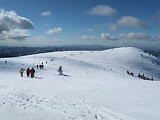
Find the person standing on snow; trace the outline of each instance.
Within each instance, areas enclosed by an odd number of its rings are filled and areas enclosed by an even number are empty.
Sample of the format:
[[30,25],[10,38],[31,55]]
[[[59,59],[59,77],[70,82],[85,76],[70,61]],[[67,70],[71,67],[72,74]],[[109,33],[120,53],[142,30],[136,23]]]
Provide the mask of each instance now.
[[37,70],[39,66],[40,65],[37,65]]
[[35,71],[33,67],[30,71],[31,77],[32,79],[34,76]]
[[28,67],[26,71],[27,77],[29,77],[30,73],[30,69]]
[[21,77],[23,77],[23,73],[25,69],[21,68],[19,72],[20,72]]
[[60,66],[57,71],[59,72],[59,75],[63,75],[62,66]]

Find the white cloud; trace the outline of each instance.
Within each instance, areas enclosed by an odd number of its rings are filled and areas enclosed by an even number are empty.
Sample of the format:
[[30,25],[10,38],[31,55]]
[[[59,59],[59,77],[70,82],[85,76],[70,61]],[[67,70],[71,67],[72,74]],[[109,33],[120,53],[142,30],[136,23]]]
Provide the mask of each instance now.
[[158,37],[152,38],[152,39],[156,41],[160,41],[160,36],[156,36]]
[[34,27],[33,23],[28,19],[17,15],[16,12],[12,11],[6,12],[8,11],[0,10],[0,32],[4,31],[8,31],[14,29],[33,29]]
[[99,37],[95,36],[88,36],[84,35],[80,37],[79,38],[79,39],[84,40],[91,40],[95,41],[93,40],[100,41],[111,40],[111,41],[124,39],[133,40],[143,40],[154,41],[158,41],[160,40],[160,36],[154,37],[149,36],[144,34],[145,33],[135,33],[132,32],[128,33],[122,33],[118,35],[120,36],[113,36],[108,33],[101,33],[101,35]]
[[113,36],[109,35],[111,34],[105,33],[101,33],[101,35],[99,37],[95,36],[88,36],[84,35],[80,37],[79,38],[79,39],[84,40],[93,40],[94,42],[94,40],[98,41],[105,40],[117,40],[117,38]]
[[5,41],[0,41],[0,43],[5,43],[6,44],[7,42],[8,45],[23,46],[28,46],[32,47],[30,46],[35,47],[40,46],[41,47],[45,46],[49,46],[57,44],[60,40],[56,39],[49,39],[48,37],[44,36],[30,36],[32,37],[27,37],[26,40],[22,41],[24,42],[17,41],[13,40],[15,41],[11,40]]
[[132,33],[121,33],[118,38],[120,39],[124,39],[135,40],[143,40],[146,41],[144,40],[151,41],[160,41],[160,36],[156,36],[156,37],[146,35],[143,33],[134,33],[130,32]]
[[62,32],[63,29],[61,27],[57,27],[59,28],[50,29],[47,31],[45,32],[48,34],[57,34],[61,32]]
[[88,36],[84,35],[80,37],[80,39],[85,40],[95,40],[99,39],[95,36]]
[[110,35],[111,34],[105,33],[101,33],[100,39],[101,38],[103,40],[117,40],[117,38]]
[[14,40],[12,39],[17,40],[21,40],[19,41],[24,40],[27,38],[31,36],[30,35],[27,30],[17,29],[12,29],[14,30],[7,31],[3,31],[0,35],[1,40],[12,40],[10,39]]
[[146,35],[143,33],[121,33],[119,36],[119,38],[124,39],[132,39],[145,40],[154,40],[154,38]]
[[113,30],[115,30],[119,27],[134,27],[146,29],[150,27],[147,25],[147,24],[135,17],[129,16],[125,16],[120,19],[115,22],[117,23],[112,23],[108,24],[110,29]]
[[99,5],[97,6],[92,8],[87,11],[88,14],[93,15],[106,16],[111,16],[115,15],[117,11],[113,8],[109,6],[105,5]]
[[117,23],[118,26],[129,27],[135,27],[144,28],[148,28],[149,26],[137,18],[130,16],[126,16],[122,17],[119,21],[118,19]]
[[51,16],[51,12],[49,11],[45,12],[42,12],[41,15],[44,16]]
[[12,11],[8,11],[10,12],[1,9],[0,12],[0,40],[7,40],[8,38],[13,39],[22,40],[24,37],[24,39],[29,36],[30,36],[27,30],[28,29],[33,29],[34,27],[33,23],[28,19],[17,15],[16,12]]

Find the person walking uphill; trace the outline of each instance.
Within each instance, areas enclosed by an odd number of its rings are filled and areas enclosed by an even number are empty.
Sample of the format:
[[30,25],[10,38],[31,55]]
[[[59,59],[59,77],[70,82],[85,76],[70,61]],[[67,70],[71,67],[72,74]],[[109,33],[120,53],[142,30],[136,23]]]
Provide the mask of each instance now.
[[23,73],[25,69],[21,68],[19,72],[21,76],[22,77],[23,77]]
[[33,67],[30,71],[31,77],[32,79],[34,77],[35,69]]
[[27,77],[29,77],[30,73],[30,69],[28,67],[26,71]]

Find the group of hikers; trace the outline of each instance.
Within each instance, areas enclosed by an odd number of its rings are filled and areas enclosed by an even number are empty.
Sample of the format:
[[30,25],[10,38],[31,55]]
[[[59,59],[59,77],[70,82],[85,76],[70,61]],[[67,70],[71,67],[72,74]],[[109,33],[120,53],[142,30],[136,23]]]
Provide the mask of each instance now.
[[[43,61],[41,64],[36,66],[38,70],[39,69],[44,69]],[[47,60],[46,63],[47,65]]]
[[[33,67],[32,69],[28,68],[26,70],[27,77],[29,77],[33,78],[35,75],[35,70]],[[65,75],[63,73],[62,66],[60,66],[57,71],[58,73],[59,71],[59,75]],[[25,70],[26,69],[22,68],[19,70],[21,77],[23,77],[23,74]],[[44,67],[43,62],[41,65],[37,65],[37,69],[40,69],[38,68],[43,69]],[[47,65],[47,62],[46,63]]]
[[[29,77],[33,78],[35,75],[35,70],[32,66],[31,70],[30,68],[27,68],[26,71],[27,77]],[[19,70],[21,77],[23,77],[23,74],[25,70],[26,69],[22,68]],[[40,69],[38,68],[43,69],[44,67],[43,62],[42,61],[41,65],[37,65],[37,69]],[[46,63],[47,65],[47,60]]]
[[[32,69],[28,68],[26,70],[27,77],[31,76],[31,78],[33,78],[35,73],[35,69],[33,67]],[[19,72],[20,72],[21,77],[23,77],[23,74],[25,70],[24,68],[21,68]]]

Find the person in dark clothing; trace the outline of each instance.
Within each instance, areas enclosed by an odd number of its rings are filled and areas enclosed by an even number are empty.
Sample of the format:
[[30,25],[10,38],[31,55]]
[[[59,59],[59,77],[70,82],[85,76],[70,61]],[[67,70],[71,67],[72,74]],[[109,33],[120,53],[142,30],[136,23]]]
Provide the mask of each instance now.
[[32,79],[34,76],[35,71],[33,67],[30,71],[31,77]]
[[30,73],[30,69],[28,67],[26,71],[27,77],[29,77]]
[[37,70],[39,66],[40,65],[37,65]]
[[57,71],[59,72],[59,75],[63,75],[63,73],[62,66],[60,66]]

